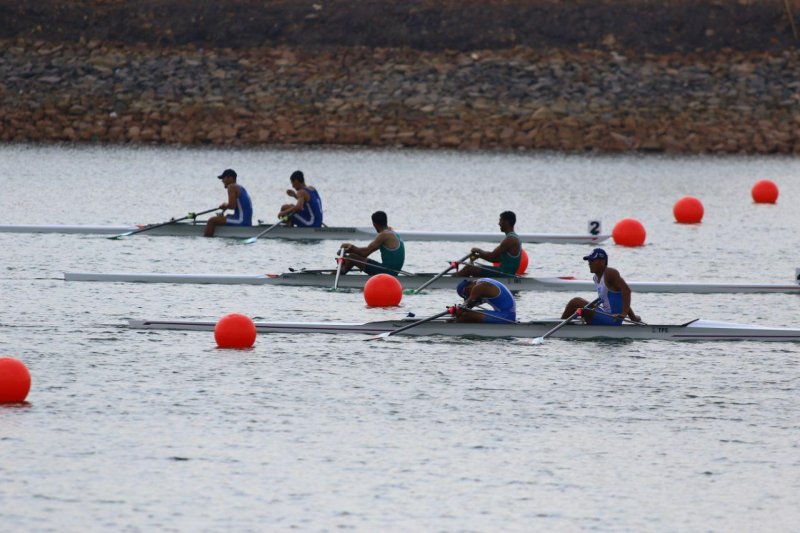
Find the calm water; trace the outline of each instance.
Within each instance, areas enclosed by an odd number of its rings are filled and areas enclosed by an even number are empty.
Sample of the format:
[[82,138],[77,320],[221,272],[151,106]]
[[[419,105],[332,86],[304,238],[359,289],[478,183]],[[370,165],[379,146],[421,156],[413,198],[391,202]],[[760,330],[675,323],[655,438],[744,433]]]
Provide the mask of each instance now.
[[[261,336],[251,351],[216,350],[211,333],[139,332],[124,328],[127,318],[215,318],[232,311],[260,318],[357,321],[436,313],[456,298],[443,290],[405,299],[400,309],[367,309],[359,292],[334,293],[314,288],[64,283],[63,271],[253,273],[332,266],[337,243],[260,242],[248,248],[229,241],[138,236],[118,242],[95,236],[0,234],[0,353],[26,362],[34,379],[27,406],[0,407],[0,517],[4,530],[235,530],[332,529],[460,531],[531,530],[796,530],[800,509],[800,345],[763,343],[572,342],[554,339],[537,348],[511,340],[397,339],[373,344],[351,336]],[[638,217],[648,230],[648,245],[636,250],[607,245],[612,263],[627,279],[790,283],[800,262],[800,159],[607,157],[371,151],[247,151],[6,147],[0,147],[0,222],[114,224],[158,222],[213,207],[225,199],[216,174],[232,166],[253,197],[258,217],[270,221],[285,198],[289,173],[299,168],[322,193],[330,225],[368,225],[370,212],[383,208],[397,228],[494,231],[500,210],[517,211],[518,231],[580,233],[597,217],[607,232],[623,217]],[[800,298],[787,295],[642,295],[634,295],[634,308],[649,322],[684,322],[698,317],[800,328]],[[527,245],[533,274],[589,276],[582,258],[589,246]],[[408,243],[406,269],[437,271],[469,248],[462,243]],[[521,319],[559,315],[569,294],[522,293],[518,300]],[[701,226],[674,225],[672,203],[687,193],[702,199],[707,213]],[[760,178],[774,179],[782,191],[777,206],[753,205],[749,188]]]

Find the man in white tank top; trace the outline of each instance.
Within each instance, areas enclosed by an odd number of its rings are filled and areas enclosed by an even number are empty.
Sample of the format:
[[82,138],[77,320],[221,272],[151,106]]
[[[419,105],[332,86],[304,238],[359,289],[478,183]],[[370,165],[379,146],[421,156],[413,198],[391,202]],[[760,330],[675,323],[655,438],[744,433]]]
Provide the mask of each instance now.
[[[608,254],[601,248],[596,248],[587,256],[582,259],[589,262],[590,271],[594,274],[594,280],[600,302],[595,309],[584,309],[582,316],[586,324],[599,325],[620,325],[625,317],[633,321],[640,322],[640,317],[635,314],[631,308],[631,290],[617,270],[608,266]],[[562,315],[562,320],[570,317],[575,311],[589,305],[588,301],[580,297],[576,297],[569,301]]]

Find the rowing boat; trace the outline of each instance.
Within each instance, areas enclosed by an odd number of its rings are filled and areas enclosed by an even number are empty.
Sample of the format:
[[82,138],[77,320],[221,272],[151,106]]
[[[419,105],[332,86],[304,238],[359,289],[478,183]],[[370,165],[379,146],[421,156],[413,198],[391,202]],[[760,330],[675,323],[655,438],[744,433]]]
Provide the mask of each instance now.
[[[281,226],[260,237],[265,239],[310,240],[372,240],[377,233],[370,227],[336,227],[302,228]],[[96,235],[118,235],[147,227],[143,226],[48,225],[0,225],[0,233],[50,233]],[[502,233],[493,232],[461,232],[398,230],[397,233],[406,241],[496,242],[502,239]],[[518,233],[519,237],[523,243],[586,244],[595,244],[607,240],[611,235],[530,233]],[[199,223],[187,223],[177,222],[151,229],[141,235],[158,236],[202,236],[206,225]],[[270,226],[269,223],[246,227],[238,226],[218,226],[215,231],[215,236],[230,238],[251,238]]]
[[[236,275],[202,274],[115,273],[68,272],[64,274],[65,281],[123,282],[154,283],[213,284],[274,285],[333,288],[335,276],[335,270],[307,270],[277,274]],[[726,293],[781,293],[800,294],[800,284],[761,284],[677,282],[664,282],[632,281],[627,283],[635,293],[694,293],[703,294]],[[589,280],[580,280],[570,277],[519,277],[499,279],[513,291],[557,291],[568,292],[595,291],[594,283]],[[350,273],[339,277],[339,288],[362,289],[370,276],[358,273]],[[398,276],[404,288],[413,289],[422,285],[433,277],[433,273]],[[433,289],[454,289],[463,278],[445,274],[427,287]]]
[[[626,340],[715,341],[800,341],[800,329],[779,328],[695,319],[682,325],[650,325],[628,324],[617,326],[593,326],[580,323],[570,323],[553,333],[552,337],[581,340]],[[498,338],[502,337],[539,338],[561,322],[556,319],[543,320],[510,324],[480,324],[454,323],[443,320],[436,320],[415,326],[399,334],[419,336],[432,335]],[[339,334],[367,334],[374,335],[392,331],[415,322],[415,318],[393,321],[382,321],[362,323],[308,322],[255,322],[258,333],[316,333]],[[217,323],[206,321],[129,320],[129,327],[134,329],[200,331],[213,331]]]

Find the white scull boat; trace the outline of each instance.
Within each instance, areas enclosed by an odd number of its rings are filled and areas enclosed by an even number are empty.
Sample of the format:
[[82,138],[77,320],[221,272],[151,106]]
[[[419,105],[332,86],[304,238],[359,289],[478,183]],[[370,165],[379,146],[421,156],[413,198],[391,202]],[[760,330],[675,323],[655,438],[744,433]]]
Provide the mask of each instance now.
[[[586,340],[625,340],[716,341],[800,341],[800,329],[765,327],[697,319],[680,325],[649,325],[627,324],[619,326],[594,326],[577,323],[568,324],[555,332],[551,337]],[[501,337],[535,338],[543,335],[561,322],[557,318],[512,324],[475,324],[453,323],[442,320],[436,320],[421,324],[398,334],[415,336],[434,335],[496,338]],[[417,319],[360,323],[310,322],[255,322],[258,333],[295,333],[360,334],[378,335],[414,323]],[[199,331],[213,331],[216,322],[204,321],[130,320],[129,327],[135,329]]]
[[[315,240],[372,240],[377,233],[370,227],[340,227],[298,228],[281,226],[263,235],[262,239]],[[0,225],[0,233],[49,233],[99,235],[118,235],[147,227],[148,226],[103,226],[81,225]],[[459,232],[398,230],[397,233],[406,241],[479,242],[499,242],[503,236],[500,232]],[[608,239],[611,235],[533,233],[519,233],[520,240],[525,243],[590,244],[596,244]],[[205,226],[201,223],[188,223],[176,222],[148,230],[140,235],[157,236],[202,236]],[[271,226],[271,224],[260,224],[251,227],[221,226],[216,228],[215,236],[220,237],[244,239],[255,236]]]
[[[68,272],[64,274],[65,281],[213,284],[279,285],[333,288],[335,270],[309,270],[276,274],[236,275],[202,274],[113,273]],[[800,294],[800,284],[750,284],[734,283],[662,282],[632,281],[627,283],[635,293],[694,293],[703,294],[726,293],[779,293]],[[595,291],[593,281],[575,279],[571,277],[532,277],[519,276],[499,279],[513,291],[557,291],[568,292]],[[362,289],[369,278],[366,274],[350,273],[339,277],[339,288]],[[435,276],[434,272],[410,275],[400,275],[398,278],[405,289],[413,289],[422,285]],[[426,288],[432,289],[454,289],[463,278],[445,274]]]

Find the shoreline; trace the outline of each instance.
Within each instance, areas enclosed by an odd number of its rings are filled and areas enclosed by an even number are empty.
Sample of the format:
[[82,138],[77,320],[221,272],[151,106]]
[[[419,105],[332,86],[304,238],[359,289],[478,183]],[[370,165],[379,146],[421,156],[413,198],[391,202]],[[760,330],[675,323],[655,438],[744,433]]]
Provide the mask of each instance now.
[[90,142],[145,144],[238,146],[321,144],[425,148],[554,150],[563,152],[766,153],[800,153],[800,82],[792,81],[800,68],[800,54],[794,51],[777,54],[726,52],[689,56],[671,54],[626,56],[614,51],[537,51],[523,48],[465,53],[400,50],[342,49],[316,54],[283,47],[248,50],[159,49],[90,43],[86,46],[15,41],[1,44],[6,49],[0,72],[0,140],[7,142]]

